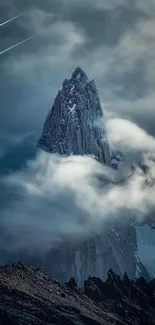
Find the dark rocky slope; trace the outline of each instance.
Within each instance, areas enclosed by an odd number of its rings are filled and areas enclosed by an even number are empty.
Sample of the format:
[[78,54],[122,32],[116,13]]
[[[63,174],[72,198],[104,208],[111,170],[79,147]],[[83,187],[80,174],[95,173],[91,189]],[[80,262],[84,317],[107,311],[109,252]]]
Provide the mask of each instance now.
[[77,289],[73,279],[68,284],[62,285],[52,278],[44,274],[38,269],[21,265],[9,265],[0,268],[0,325],[25,325],[29,324],[46,325],[50,324],[77,325],[82,325],[87,324],[92,325],[107,324],[119,325],[123,324],[142,325],[155,324],[155,283],[153,280],[148,284],[142,277],[135,282],[131,281],[125,276],[123,281],[113,273],[109,272],[107,281],[103,283],[99,278],[89,277],[85,283],[83,289]]

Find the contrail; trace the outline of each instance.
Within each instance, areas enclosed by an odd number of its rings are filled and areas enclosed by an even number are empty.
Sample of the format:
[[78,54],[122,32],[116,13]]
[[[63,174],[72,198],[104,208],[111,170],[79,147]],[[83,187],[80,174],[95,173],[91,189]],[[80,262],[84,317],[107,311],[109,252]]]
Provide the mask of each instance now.
[[42,31],[29,37],[19,42],[8,48],[1,51],[0,54],[1,55],[11,50],[16,47],[17,47],[22,44],[36,37],[42,33]]
[[1,27],[16,19],[26,13],[24,12],[20,13],[22,14],[17,15],[10,19],[0,24],[0,28]]

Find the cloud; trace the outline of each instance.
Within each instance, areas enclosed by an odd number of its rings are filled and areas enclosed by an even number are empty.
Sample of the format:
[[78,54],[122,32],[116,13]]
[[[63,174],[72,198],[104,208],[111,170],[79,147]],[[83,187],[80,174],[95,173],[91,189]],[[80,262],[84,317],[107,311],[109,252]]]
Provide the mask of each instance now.
[[83,7],[87,7],[90,6],[94,8],[98,8],[101,10],[113,10],[118,8],[122,8],[122,7],[130,9],[132,7],[134,7],[134,9],[138,9],[148,14],[149,13],[150,14],[155,8],[155,1],[153,0],[148,0],[146,4],[146,1],[144,0],[137,0],[129,2],[126,0],[104,0],[106,1],[99,0],[93,1],[94,0],[89,0],[81,1],[83,0],[76,1],[78,0],[73,0],[72,2],[68,0],[62,0],[60,1],[63,6],[63,9],[69,10],[75,8]]
[[109,136],[110,141],[119,147],[125,148],[129,148],[136,151],[140,151],[149,153],[151,152],[155,152],[155,138],[149,135],[148,135],[146,131],[139,127],[134,123],[128,120],[123,119],[119,118],[112,118],[107,121],[108,136]]
[[[12,58],[10,61],[9,73],[18,76],[24,75],[24,78],[29,82],[38,82],[38,75],[39,73],[42,79],[49,77],[49,73],[46,72],[50,69],[56,71],[57,68],[60,68],[60,64],[64,68],[70,57],[70,65],[75,66],[73,55],[74,51],[83,45],[87,40],[87,38],[84,34],[82,30],[72,23],[67,21],[57,21],[52,24],[52,26],[44,29],[42,34],[45,39],[50,39],[54,42],[49,43],[44,47],[34,54],[30,53],[21,53],[19,61],[19,55],[17,60],[16,58]],[[29,74],[31,70],[31,79],[30,81]],[[3,68],[8,69],[8,64]]]
[[[40,153],[35,161],[29,163],[25,171],[19,172],[7,177],[4,181],[5,186],[14,193],[13,200],[10,204],[5,207],[2,213],[1,226],[5,228],[5,232],[1,239],[3,243],[11,237],[12,244],[16,249],[23,245],[25,249],[30,241],[32,247],[41,246],[45,248],[60,240],[64,237],[74,237],[79,235],[82,237],[85,233],[90,231],[87,227],[88,221],[91,217],[86,209],[81,208],[80,200],[80,186],[91,187],[87,183],[87,178],[93,173],[95,161],[90,158],[75,157],[63,158],[49,155],[45,153]],[[98,173],[100,168],[97,164],[98,169],[94,172]],[[88,167],[89,162],[89,169],[86,170],[86,163]],[[92,226],[90,221],[90,228]]]
[[[32,252],[38,248],[44,250],[54,246],[63,240],[83,240],[92,233],[98,233],[100,229],[106,227],[108,223],[121,220],[122,217],[128,219],[132,215],[136,216],[138,221],[143,219],[154,207],[154,185],[151,180],[155,177],[155,164],[150,160],[146,162],[150,168],[149,176],[144,174],[138,167],[136,172],[122,183],[123,164],[118,172],[102,165],[92,158],[78,156],[62,157],[41,152],[39,152],[35,160],[28,162],[26,168],[3,178],[3,185],[7,190],[9,199],[5,203],[1,212],[1,230],[1,242],[5,248],[10,250],[29,249],[29,244]],[[140,139],[135,126],[134,134],[137,138],[137,147]],[[141,135],[144,139],[146,134],[141,131]],[[145,182],[150,179],[149,187]],[[129,126],[127,121],[124,126]],[[118,129],[121,135],[122,130]]]
[[147,2],[144,0],[136,0],[135,3],[136,3],[136,7],[141,10],[150,15],[154,15],[155,11],[155,1],[153,0],[148,0]]
[[[122,34],[117,44],[112,48],[107,47],[109,46],[101,45],[99,50],[93,52],[94,60],[93,71],[94,75],[97,77],[105,75],[105,77],[112,76],[115,78],[132,71],[137,67],[138,62],[142,61],[145,66],[147,62],[148,70],[153,62],[155,50],[153,29],[154,31],[154,20],[147,20],[138,22],[132,26],[126,31]],[[101,61],[105,62],[101,66]],[[146,74],[148,72],[146,68]]]
[[96,0],[95,2],[92,0],[84,0],[86,1],[78,0],[80,1],[74,0],[71,2],[68,0],[62,0],[61,2],[64,6],[65,8],[72,7],[70,8],[86,7],[91,6],[95,8],[98,8],[104,10],[109,9],[107,10],[112,10],[123,7],[127,7],[129,9],[132,7],[134,7],[134,9],[138,9],[148,14],[152,14],[155,9],[155,1],[153,0],[148,0],[147,2],[144,0],[137,0],[129,2],[126,0],[106,0],[104,1],[100,0]]
[[[28,36],[33,32],[44,31],[41,36],[32,41],[13,50],[0,61],[0,67],[3,81],[1,85],[2,101],[2,128],[3,124],[3,116],[8,115],[14,120],[14,115],[19,125],[27,120],[27,126],[41,128],[45,117],[63,80],[71,74],[73,69],[79,64],[90,77],[95,79],[99,90],[102,101],[106,103],[110,109],[124,117],[128,117],[154,134],[153,120],[154,108],[154,88],[155,80],[153,72],[154,60],[154,14],[153,7],[154,1],[150,1],[148,5],[142,1],[136,1],[129,4],[127,1],[85,1],[53,1],[52,6],[50,1],[32,1],[28,3],[26,15],[7,30],[8,40],[0,33],[2,50],[3,42],[7,42],[6,46],[9,46]],[[10,93],[14,106],[14,111],[6,94]],[[19,5],[18,0],[14,5],[14,12],[18,13]],[[5,116],[5,125],[10,124],[9,120]],[[149,11],[149,5],[153,10]],[[13,83],[16,78],[16,85]]]
[[[48,1],[14,1],[11,7],[12,0],[1,1],[0,8],[3,8],[3,16],[4,20],[11,17],[26,9],[28,13],[15,23],[0,31],[1,47],[9,46],[30,35],[43,29],[42,36],[10,52],[0,60],[1,77],[1,132],[10,133],[12,138],[16,129],[19,137],[35,130],[39,133],[46,115],[63,80],[70,75],[73,69],[79,64],[96,81],[102,101],[106,103],[108,116],[111,112],[120,117],[107,119],[112,143],[122,146],[133,159],[137,151],[139,160],[139,152],[154,151],[154,140],[146,131],[155,135],[154,126],[154,87],[155,83],[154,70],[154,31],[155,0],[138,0],[129,2],[124,0],[92,1],[68,1],[64,0]],[[84,236],[97,228],[108,219],[107,216],[120,215],[126,206],[125,215],[131,215],[131,209],[137,210],[137,215],[141,216],[153,206],[152,199],[152,192],[155,188],[144,190],[144,178],[139,172],[123,186],[107,185],[107,177],[110,181],[118,179],[115,172],[101,166],[89,157],[85,159],[76,157],[70,161],[41,154],[21,172],[14,174],[3,181],[5,196],[2,201],[5,230],[0,240],[13,237],[12,243],[16,246],[27,245],[32,241],[36,245],[44,243],[44,247],[52,242],[68,235]],[[98,181],[96,173],[106,178],[106,193],[98,188]],[[21,142],[22,150],[16,155],[12,146],[12,159],[18,160],[25,150]],[[6,142],[10,143],[10,137],[3,142],[3,156],[6,149]],[[11,143],[17,146],[16,137]],[[11,164],[9,155],[7,163]],[[46,181],[43,182],[43,175]],[[78,171],[76,176],[75,169]]]
[[106,0],[103,2],[102,0],[98,0],[94,2],[95,1],[89,0],[84,0],[86,1],[78,0],[80,1],[74,0],[72,2],[68,0],[62,0],[63,8],[67,10],[67,9],[69,10],[75,8],[83,7],[87,7],[91,5],[92,7],[102,9],[113,9],[117,7],[125,4],[125,1],[123,0]]
[[55,14],[51,12],[46,12],[37,8],[34,7],[29,10],[28,9],[26,13],[23,17],[18,23],[18,26],[26,30],[31,33],[38,33],[44,28],[48,27],[53,21],[55,17]]

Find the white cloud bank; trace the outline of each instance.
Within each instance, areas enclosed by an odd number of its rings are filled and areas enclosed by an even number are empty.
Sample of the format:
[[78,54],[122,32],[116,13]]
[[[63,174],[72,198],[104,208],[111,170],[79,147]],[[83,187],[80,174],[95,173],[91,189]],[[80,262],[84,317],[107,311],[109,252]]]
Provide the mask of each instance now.
[[[49,155],[45,153],[39,153],[34,162],[29,162],[26,169],[4,179],[4,184],[10,189],[13,199],[2,211],[1,221],[5,230],[1,237],[1,241],[9,244],[8,238],[14,238],[10,242],[13,247],[41,247],[46,247],[63,238],[82,237],[99,230],[104,226],[106,222],[115,218],[127,218],[133,214],[141,219],[154,208],[154,183],[149,186],[145,183],[155,178],[154,162],[149,161],[150,173],[145,176],[138,168],[136,173],[123,184],[112,184],[117,178],[117,173],[98,163],[89,157],[75,157],[63,158]],[[73,54],[76,49],[83,49],[89,40],[84,30],[72,22],[61,19],[53,22],[54,17],[44,13],[37,9],[27,17],[29,24],[25,21],[21,22],[36,32],[45,26],[48,19],[49,25],[44,34],[44,41],[51,40],[35,53],[24,52],[8,60],[4,68],[15,76],[20,75],[35,84],[41,79],[41,86],[48,77],[51,81],[51,74],[47,76],[47,71],[51,70],[56,79],[58,72],[61,79],[61,67],[63,71],[63,76],[67,76],[69,71],[78,63]],[[147,82],[151,83],[150,88],[151,95],[132,102],[128,100],[126,104],[130,111],[138,108],[141,114],[149,108],[150,115],[154,113],[154,93],[151,92],[155,82],[153,71],[155,50],[153,29],[155,20],[149,18],[134,25],[126,32],[122,34],[121,38],[113,48],[103,45],[90,53],[86,60],[79,57],[78,64],[84,66],[99,83],[101,77],[108,81],[110,75],[122,76],[126,73],[135,71],[138,61],[144,62],[146,71],[145,76]],[[155,140],[142,129],[128,120],[117,118],[112,118],[107,121],[109,137],[111,142],[129,152],[133,158],[133,152],[154,152],[155,146]],[[103,10],[108,6],[114,7],[125,4],[124,0],[112,1],[104,1]],[[136,1],[138,7],[147,13],[149,7],[144,0]],[[105,187],[101,188],[96,174],[104,179]],[[101,8],[103,1],[92,2]],[[110,84],[110,99],[115,89],[112,89]],[[150,0],[151,7],[153,10],[155,2]],[[117,97],[117,108],[120,104],[120,99]],[[116,83],[114,87],[122,87]],[[107,185],[107,179],[111,182]],[[49,90],[51,91],[51,84]]]
[[107,121],[107,126],[109,138],[111,142],[120,147],[120,146],[124,148],[125,149],[131,149],[137,151],[147,152],[148,153],[155,152],[155,139],[154,137],[149,135],[145,130],[141,128],[131,121],[125,119],[119,118],[115,117],[117,118],[112,118]]
[[[118,174],[121,178],[121,170],[122,166],[118,172],[102,165],[92,158],[79,156],[63,157],[48,154],[43,152],[39,152],[35,160],[28,163],[25,169],[12,175],[8,176],[4,179],[4,183],[12,192],[16,198],[2,210],[1,222],[5,231],[1,237],[1,241],[6,242],[9,248],[9,243],[11,242],[12,249],[32,247],[46,249],[63,239],[84,238],[93,232],[97,232],[109,222],[116,220],[121,221],[123,219],[133,216],[138,220],[142,220],[147,215],[152,212],[155,206],[154,198],[155,186],[154,182],[155,174],[155,163],[151,160],[146,161],[150,168],[147,174],[144,173],[138,168],[131,177],[127,178],[126,181],[119,183],[118,178]],[[153,151],[155,147],[155,140],[151,137],[143,130],[129,121],[116,118],[108,121],[108,128],[112,143],[127,146],[132,150],[137,150],[145,152]],[[101,184],[99,179],[102,179]]]

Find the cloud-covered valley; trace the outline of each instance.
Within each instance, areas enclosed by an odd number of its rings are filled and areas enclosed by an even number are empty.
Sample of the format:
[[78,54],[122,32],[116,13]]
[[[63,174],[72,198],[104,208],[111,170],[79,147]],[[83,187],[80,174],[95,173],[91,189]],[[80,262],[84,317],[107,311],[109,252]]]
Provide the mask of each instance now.
[[[15,172],[3,177],[1,181],[4,187],[6,197],[1,210],[1,229],[3,229],[1,236],[1,243],[9,250],[24,249],[28,250],[31,245],[31,251],[39,248],[43,250],[52,247],[63,240],[69,240],[73,239],[82,240],[88,237],[93,233],[98,233],[101,229],[114,222],[123,222],[130,218],[136,219],[136,222],[143,222],[144,218],[152,213],[155,207],[154,200],[155,182],[154,184],[155,172],[155,165],[153,157],[155,145],[155,139],[149,136],[146,132],[127,120],[114,118],[107,121],[107,127],[110,132],[111,136],[110,140],[113,145],[119,144],[120,147],[126,149],[127,157],[127,161],[121,162],[118,170],[112,169],[101,164],[92,157],[77,156],[63,157],[39,151],[35,159],[28,161],[25,167],[19,171]],[[137,165],[133,170],[132,166],[139,161],[145,166],[148,166],[147,172],[143,170]],[[149,141],[149,147],[146,145]]]

